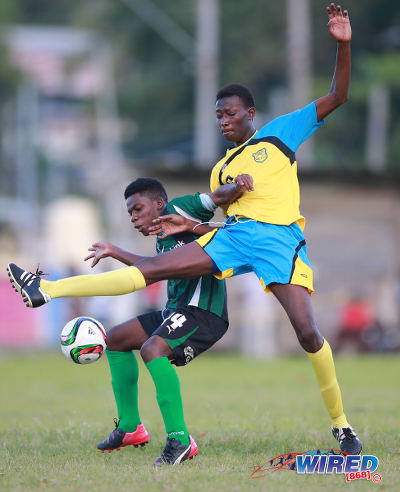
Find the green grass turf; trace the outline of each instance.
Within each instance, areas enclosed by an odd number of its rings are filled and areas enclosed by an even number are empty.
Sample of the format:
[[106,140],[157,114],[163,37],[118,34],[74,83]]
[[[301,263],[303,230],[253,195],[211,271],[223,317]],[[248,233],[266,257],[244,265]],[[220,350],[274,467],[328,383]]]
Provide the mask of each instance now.
[[154,471],[151,466],[165,444],[164,426],[156,403],[153,383],[144,366],[140,362],[140,406],[142,418],[151,436],[150,444],[144,448],[124,448],[109,454],[102,454],[95,449],[96,443],[105,438],[113,428],[113,418],[116,414],[106,358],[90,366],[73,365],[58,352],[47,352],[34,355],[0,354],[1,397],[0,490],[17,491],[78,491],[85,490],[108,491],[243,491],[264,490],[268,491],[359,490],[400,490],[400,393],[399,389],[400,359],[396,357],[337,358],[336,365],[348,418],[358,431],[363,441],[365,454],[375,454],[381,462],[377,471],[383,476],[380,485],[364,480],[348,485],[342,475],[299,475],[295,472],[281,470],[258,479],[250,479],[251,468],[281,454],[312,449],[338,447],[330,434],[330,423],[322,402],[313,372],[306,357],[281,358],[270,361],[256,361],[233,355],[205,355],[178,371],[181,380],[187,426],[199,445],[199,455],[193,460],[176,467]]

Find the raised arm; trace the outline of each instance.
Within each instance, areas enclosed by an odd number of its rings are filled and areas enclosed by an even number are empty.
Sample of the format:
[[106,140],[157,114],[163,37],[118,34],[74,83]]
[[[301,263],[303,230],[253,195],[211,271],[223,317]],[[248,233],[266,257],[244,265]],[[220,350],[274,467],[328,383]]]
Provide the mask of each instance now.
[[329,18],[328,29],[333,38],[337,40],[337,50],[335,70],[330,90],[328,94],[315,101],[317,113],[318,121],[320,121],[341,105],[347,101],[350,82],[351,68],[351,52],[350,43],[352,32],[348,12],[347,10],[342,11],[342,6],[332,3],[327,9],[327,13]]

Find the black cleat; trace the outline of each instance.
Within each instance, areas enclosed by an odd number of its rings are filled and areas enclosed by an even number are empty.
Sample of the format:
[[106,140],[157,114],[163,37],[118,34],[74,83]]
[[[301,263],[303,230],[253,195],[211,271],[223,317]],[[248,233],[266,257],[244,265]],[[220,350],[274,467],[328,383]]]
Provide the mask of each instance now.
[[40,289],[40,276],[44,274],[37,269],[35,274],[24,270],[11,262],[7,267],[8,276],[10,277],[10,281],[13,285],[14,289],[21,294],[26,306],[31,308],[38,307],[50,301],[51,297]]
[[166,445],[159,458],[155,462],[153,466],[158,467],[165,464],[168,465],[173,466],[189,459],[191,459],[198,454],[198,447],[193,439],[189,434],[190,443],[187,445],[182,445],[180,440],[175,439],[167,437]]
[[332,433],[335,438],[339,441],[341,451],[345,452],[351,455],[360,455],[362,448],[362,444],[357,435],[351,426],[348,427],[332,428]]

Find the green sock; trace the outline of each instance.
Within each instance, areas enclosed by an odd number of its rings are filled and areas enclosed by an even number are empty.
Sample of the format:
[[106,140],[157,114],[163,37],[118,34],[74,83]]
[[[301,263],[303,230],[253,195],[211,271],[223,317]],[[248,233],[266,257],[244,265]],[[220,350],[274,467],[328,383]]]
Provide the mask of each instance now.
[[117,407],[120,428],[127,432],[133,432],[141,422],[139,414],[138,403],[138,380],[139,370],[137,361],[133,352],[128,352],[112,351],[106,350],[109,365],[112,379],[112,386]]
[[179,439],[183,445],[188,445],[190,441],[188,432],[185,424],[183,412],[183,407],[180,390],[180,384],[179,379],[175,370],[170,363],[167,357],[161,357],[152,360],[146,364],[154,382],[156,389],[156,394],[158,403],[164,422],[166,431],[169,437]]

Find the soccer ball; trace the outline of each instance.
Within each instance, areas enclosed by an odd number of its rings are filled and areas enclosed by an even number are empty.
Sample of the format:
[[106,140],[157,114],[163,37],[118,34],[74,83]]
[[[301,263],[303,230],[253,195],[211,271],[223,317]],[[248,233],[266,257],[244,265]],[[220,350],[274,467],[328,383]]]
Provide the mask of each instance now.
[[93,318],[89,317],[78,317],[69,321],[64,327],[61,333],[60,338],[61,349],[64,355],[70,360],[78,364],[89,364],[98,360],[102,355],[106,348],[107,338],[105,329],[100,322]]

